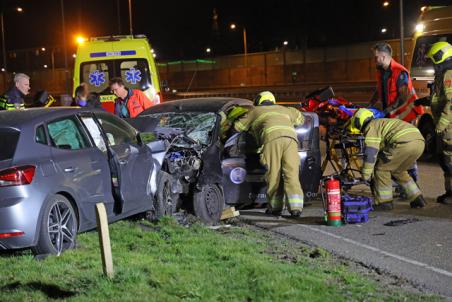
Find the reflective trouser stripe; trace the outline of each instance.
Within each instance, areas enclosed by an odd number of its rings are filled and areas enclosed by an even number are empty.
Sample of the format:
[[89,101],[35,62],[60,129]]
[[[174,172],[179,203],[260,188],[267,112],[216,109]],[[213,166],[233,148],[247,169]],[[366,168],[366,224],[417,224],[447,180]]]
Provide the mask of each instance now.
[[393,197],[392,187],[390,188],[383,188],[386,190],[378,189],[380,190],[376,190],[377,195],[376,198],[378,200],[378,204],[379,203],[389,202],[392,201]]
[[297,195],[292,195],[288,196],[288,203],[291,209],[291,210],[302,209],[304,204],[304,199],[303,195],[299,195],[295,194]]
[[412,180],[409,181],[404,183],[400,182],[400,184],[404,189],[407,195],[407,200],[411,201],[413,200],[421,194],[421,192],[418,187],[416,183]]

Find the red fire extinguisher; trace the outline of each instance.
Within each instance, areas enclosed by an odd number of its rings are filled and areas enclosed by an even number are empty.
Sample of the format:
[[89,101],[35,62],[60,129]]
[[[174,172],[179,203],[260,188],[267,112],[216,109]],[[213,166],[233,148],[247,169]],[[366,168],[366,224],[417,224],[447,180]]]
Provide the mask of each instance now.
[[325,182],[325,187],[327,198],[326,197],[327,204],[326,208],[327,212],[327,224],[331,226],[342,226],[341,207],[340,181],[332,177]]

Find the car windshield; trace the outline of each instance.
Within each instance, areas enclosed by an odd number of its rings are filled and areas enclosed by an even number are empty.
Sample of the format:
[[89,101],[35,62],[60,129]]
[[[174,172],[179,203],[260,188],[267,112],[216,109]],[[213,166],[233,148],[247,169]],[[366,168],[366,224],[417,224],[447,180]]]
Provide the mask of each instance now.
[[411,76],[415,78],[418,77],[433,77],[434,75],[433,63],[431,61],[426,55],[432,44],[440,41],[444,41],[452,43],[452,34],[447,34],[445,35],[436,35],[419,37],[416,42],[415,48],[413,54],[413,58],[411,66]]
[[0,161],[5,160],[12,159],[14,155],[19,138],[20,132],[16,130],[7,128],[0,128]]
[[179,130],[189,138],[188,140],[182,137],[175,142],[178,145],[182,145],[186,146],[191,144],[190,139],[202,145],[207,145],[210,143],[213,130],[215,126],[216,118],[216,114],[214,113],[185,112],[181,113],[167,112],[169,113],[160,113],[148,115],[151,117],[158,119],[160,128],[169,128]]

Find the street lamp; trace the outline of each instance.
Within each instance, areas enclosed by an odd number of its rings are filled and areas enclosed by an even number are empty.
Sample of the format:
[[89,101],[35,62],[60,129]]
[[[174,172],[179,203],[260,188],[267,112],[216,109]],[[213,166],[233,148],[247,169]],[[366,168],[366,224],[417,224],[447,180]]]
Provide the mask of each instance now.
[[[7,69],[6,51],[5,38],[4,16],[4,12],[5,8],[3,7],[1,7],[0,18],[1,35],[2,41],[2,46],[3,64],[3,69]],[[20,13],[24,12],[23,11],[23,8],[19,7],[18,6],[15,10]]]
[[77,35],[75,39],[76,43],[80,45],[87,41],[88,40],[84,37],[80,35]]
[[288,41],[284,41],[283,44],[285,46],[287,46],[288,45]]
[[206,48],[206,53],[210,53],[211,52],[211,48]]
[[384,8],[385,7],[389,6],[389,1],[384,1],[383,4]]
[[[244,54],[245,68],[247,65],[247,39],[246,28],[243,26],[242,25],[243,37],[244,50]],[[235,23],[231,23],[230,25],[230,29],[233,30],[234,30],[238,27],[237,26]]]
[[386,28],[382,28],[381,31],[381,33],[386,33],[387,31],[387,29]]

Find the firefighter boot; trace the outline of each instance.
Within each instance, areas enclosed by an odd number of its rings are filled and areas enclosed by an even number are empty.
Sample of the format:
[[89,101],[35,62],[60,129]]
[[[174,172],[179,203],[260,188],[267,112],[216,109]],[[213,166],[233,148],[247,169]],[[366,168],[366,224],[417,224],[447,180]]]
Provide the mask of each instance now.
[[277,217],[281,216],[282,212],[282,210],[279,210],[273,209],[269,207],[268,206],[265,212],[265,214],[270,215],[277,216]]
[[438,197],[437,200],[438,203],[447,204],[452,204],[452,191],[448,190],[446,193]]
[[373,205],[374,210],[377,211],[388,211],[393,210],[393,203],[391,202],[386,202],[382,203]]
[[417,197],[411,202],[410,203],[410,207],[413,208],[421,208],[425,207],[426,202],[422,195],[420,195]]
[[294,218],[299,217],[300,217],[302,212],[301,210],[292,210],[291,212],[290,210],[291,217],[296,217]]

